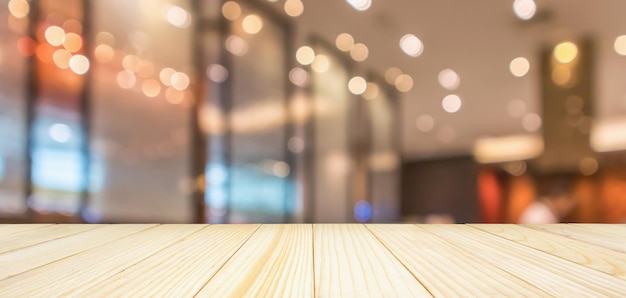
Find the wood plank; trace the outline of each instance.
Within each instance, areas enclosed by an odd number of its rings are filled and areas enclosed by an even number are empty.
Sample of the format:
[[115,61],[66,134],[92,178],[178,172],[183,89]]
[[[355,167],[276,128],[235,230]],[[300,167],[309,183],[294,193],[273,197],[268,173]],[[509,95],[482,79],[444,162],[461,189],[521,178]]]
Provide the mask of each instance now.
[[421,282],[434,297],[448,297],[459,296],[466,297],[505,296],[540,297],[548,294],[517,277],[491,264],[476,259],[474,255],[430,233],[424,231],[412,225],[394,224],[375,225],[365,225]]
[[626,239],[626,225],[622,224],[569,224],[589,229],[591,229],[620,236]]
[[622,279],[626,279],[626,254],[602,247],[545,232],[527,228],[522,226],[512,225],[470,225],[473,227],[521,244],[576,263],[591,268],[613,275]]
[[36,229],[32,229],[16,233],[0,238],[0,254],[14,250],[45,242],[56,239],[102,227],[103,225],[70,224],[69,224],[57,224]]
[[313,277],[312,226],[308,224],[294,224],[292,225],[262,225],[225,265],[215,275],[197,295],[199,297],[239,297],[243,296],[252,297],[313,297]]
[[329,297],[431,297],[430,293],[419,282],[362,224],[314,224],[314,231],[315,296]]
[[67,297],[80,290],[88,288],[113,276],[161,250],[206,227],[206,225],[161,225],[81,253],[17,275],[0,281],[0,297]]
[[101,228],[95,229],[82,233],[76,234],[52,241],[42,243],[6,253],[0,255],[0,273],[0,280],[10,277],[76,254],[102,245],[155,226],[155,224],[145,224],[143,225],[107,225]]
[[260,225],[212,225],[157,253],[85,291],[75,292],[76,295],[84,297],[104,296],[109,297],[133,296],[140,297],[153,297],[157,296],[168,297],[190,297],[197,293],[206,283],[257,229]]
[[465,225],[420,225],[419,228],[437,235],[473,254],[484,261],[497,266],[515,275],[547,292],[551,295],[562,297],[579,297],[583,296],[598,297],[606,296],[611,297],[619,297],[626,293],[626,282],[614,276],[588,268],[560,258],[519,244]]
[[52,226],[54,224],[5,224],[7,225],[0,226],[0,237],[4,237],[11,234],[29,230],[36,229],[48,226]]
[[554,224],[550,225],[524,225],[527,227],[560,235],[565,237],[582,241],[607,248],[626,253],[626,240],[622,236],[595,230],[567,224]]

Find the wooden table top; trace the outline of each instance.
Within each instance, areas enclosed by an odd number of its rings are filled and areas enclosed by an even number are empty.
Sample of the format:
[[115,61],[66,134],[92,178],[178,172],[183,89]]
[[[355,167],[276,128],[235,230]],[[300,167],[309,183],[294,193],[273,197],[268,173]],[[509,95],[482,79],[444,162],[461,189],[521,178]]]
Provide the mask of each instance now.
[[26,225],[0,225],[0,297],[114,297],[123,296],[146,297],[241,297],[431,297],[473,296],[566,297],[624,297],[626,293],[626,225],[572,224],[520,226],[516,225],[433,225],[387,224],[187,225],[75,225],[30,224]]

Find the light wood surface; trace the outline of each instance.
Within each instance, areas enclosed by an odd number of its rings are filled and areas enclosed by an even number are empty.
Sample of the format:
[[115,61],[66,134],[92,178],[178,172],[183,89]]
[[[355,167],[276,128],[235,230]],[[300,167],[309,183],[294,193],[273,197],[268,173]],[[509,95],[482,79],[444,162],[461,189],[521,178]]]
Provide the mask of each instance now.
[[379,297],[480,297],[491,296],[514,297],[623,297],[626,292],[626,226],[622,225],[441,225],[374,224],[220,225],[145,225],[0,225],[0,297]]

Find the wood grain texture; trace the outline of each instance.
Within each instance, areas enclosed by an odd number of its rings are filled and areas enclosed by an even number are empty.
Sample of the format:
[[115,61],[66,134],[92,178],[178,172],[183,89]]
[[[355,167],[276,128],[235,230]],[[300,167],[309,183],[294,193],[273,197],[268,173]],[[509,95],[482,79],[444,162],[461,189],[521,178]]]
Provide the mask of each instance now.
[[14,250],[25,247],[64,237],[74,234],[102,227],[102,225],[67,224],[60,224],[58,225],[51,225],[40,228],[27,230],[9,235],[0,239],[0,253],[8,252]]
[[20,274],[0,281],[0,297],[55,297],[60,296],[64,297],[73,296],[77,292],[109,278],[172,244],[207,226],[204,225],[161,225],[138,233],[131,237],[123,238],[115,242],[104,245]]
[[621,278],[626,280],[626,254],[595,245],[544,232],[515,225],[470,225],[473,227],[515,242],[544,252],[577,263],[586,267],[592,268]]
[[619,297],[626,293],[626,282],[614,276],[588,268],[552,255],[527,247],[506,239],[476,229],[469,226],[459,225],[420,225],[419,228],[433,233],[463,248],[483,261],[497,266],[540,288],[550,294],[559,297]]
[[48,226],[52,226],[54,224],[6,224],[1,226],[0,227],[0,237],[5,237],[5,236],[19,232],[35,229],[36,229]]
[[197,295],[199,297],[313,297],[313,259],[312,226],[307,224],[298,224],[296,225],[262,225],[215,275]]
[[430,293],[419,282],[362,224],[314,224],[315,294],[319,297],[431,297]]
[[[257,229],[260,225],[213,225],[189,236],[181,241],[176,243],[141,261],[126,270],[107,279],[82,292],[77,292],[77,296],[90,297],[118,297],[122,296],[151,297],[157,296],[174,297],[190,297],[196,294],[206,283]],[[139,279],[135,277],[149,276],[149,279]]]
[[601,231],[568,224],[555,224],[551,225],[527,225],[527,227],[548,232],[569,238],[578,240],[592,244],[604,247],[625,253],[626,253],[626,240],[623,236]]
[[122,238],[157,225],[108,225],[103,227],[65,237],[52,241],[42,243],[6,253],[0,254],[0,280],[13,276],[18,274],[56,261]]
[[623,237],[626,239],[626,225],[624,224],[570,224],[572,225],[595,230],[616,235]]
[[521,279],[493,265],[476,259],[474,255],[432,234],[411,225],[367,225],[367,227],[426,287],[435,297],[475,297],[496,296],[540,297],[548,294]]

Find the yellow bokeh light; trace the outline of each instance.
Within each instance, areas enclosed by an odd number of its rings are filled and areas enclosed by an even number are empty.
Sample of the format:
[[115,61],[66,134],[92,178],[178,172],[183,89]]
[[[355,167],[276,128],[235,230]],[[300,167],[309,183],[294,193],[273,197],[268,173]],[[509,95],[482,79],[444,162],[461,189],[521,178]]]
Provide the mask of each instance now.
[[614,49],[619,55],[626,56],[626,35],[623,35],[616,38],[614,44]]
[[101,44],[96,47],[94,51],[94,55],[97,61],[101,63],[107,63],[112,61],[114,57],[114,50],[109,45],[103,44]]
[[406,74],[400,74],[396,79],[394,83],[396,87],[397,90],[403,92],[409,92],[413,87],[413,81],[412,77]]
[[69,63],[70,69],[75,73],[79,75],[82,75],[86,73],[89,69],[90,65],[89,61],[85,56],[81,55],[75,55],[70,59]]
[[57,67],[62,68],[60,69],[65,69],[69,68],[69,62],[72,57],[72,54],[68,51],[64,49],[59,49],[54,52],[53,57],[53,61]]
[[569,63],[571,62],[577,57],[578,53],[578,48],[574,43],[570,42],[564,42],[559,44],[554,48],[554,51],[553,53],[556,60],[562,63]]
[[552,73],[553,74],[551,74],[553,82],[557,85],[564,87],[569,85],[572,81],[572,73],[570,68],[566,66],[562,65],[558,65],[553,68]]
[[12,0],[8,3],[8,7],[9,11],[14,17],[19,18],[23,18],[27,16],[29,12],[30,8],[28,2],[24,0]]
[[142,85],[142,92],[148,97],[153,97],[151,98],[158,96],[161,91],[161,84],[157,81],[153,79],[149,79],[149,80],[144,81]]
[[319,73],[323,73],[327,71],[330,67],[330,61],[328,57],[324,55],[317,55],[314,59],[313,63],[311,65],[312,69],[316,72]]
[[367,87],[367,83],[365,79],[359,76],[358,76],[351,78],[348,84],[348,88],[351,93],[355,95],[360,95],[364,93],[366,91]]
[[222,7],[222,13],[225,18],[232,21],[236,20],[240,17],[241,13],[241,8],[239,4],[233,1],[227,1]]
[[336,47],[340,50],[346,52],[350,51],[352,49],[354,45],[354,39],[350,34],[346,33],[342,33],[337,36],[335,43],[336,43]]
[[243,19],[242,26],[244,31],[249,34],[256,34],[262,29],[263,25],[263,20],[258,15],[252,14],[247,16]]
[[369,54],[369,51],[366,45],[361,43],[358,43],[354,45],[350,51],[350,55],[354,60],[359,62],[364,61],[368,58]]
[[385,73],[385,79],[387,82],[388,83],[394,85],[397,78],[399,76],[403,73],[402,72],[399,68],[394,67],[390,67],[392,68],[387,69]]
[[63,44],[65,40],[65,33],[63,29],[57,26],[49,26],[45,31],[45,37],[48,43],[54,46],[59,46]]
[[303,65],[309,65],[314,62],[315,57],[315,55],[314,51],[311,47],[307,46],[302,46],[297,50],[296,54],[296,58],[299,63]]
[[177,72],[171,76],[171,86],[175,89],[181,91],[185,90],[189,87],[190,81],[189,77],[185,73],[179,72]]
[[284,9],[286,14],[292,17],[297,17],[301,15],[303,13],[304,7],[303,3],[299,0],[287,0],[284,5]]
[[365,92],[362,94],[363,98],[364,98],[368,100],[372,100],[379,96],[380,90],[378,84],[372,82],[368,82],[366,88]]
[[69,33],[65,35],[65,39],[63,43],[63,47],[69,51],[73,53],[75,53],[79,51],[82,47],[83,43],[82,39],[78,34],[74,33]]

